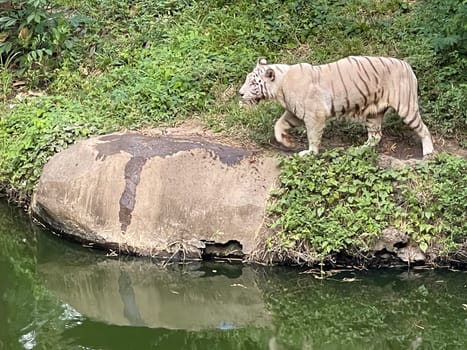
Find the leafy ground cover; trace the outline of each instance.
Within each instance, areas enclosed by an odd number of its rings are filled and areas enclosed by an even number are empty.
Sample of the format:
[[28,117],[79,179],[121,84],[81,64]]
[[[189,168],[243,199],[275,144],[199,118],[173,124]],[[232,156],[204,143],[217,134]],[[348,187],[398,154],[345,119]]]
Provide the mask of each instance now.
[[[27,202],[45,163],[52,155],[82,138],[114,131],[172,125],[188,119],[197,119],[213,131],[225,133],[267,146],[272,136],[272,124],[281,111],[276,104],[264,104],[254,109],[242,110],[238,107],[235,92],[260,55],[271,61],[325,63],[349,55],[388,55],[405,59],[412,65],[418,77],[423,119],[438,138],[451,138],[465,148],[467,115],[467,28],[464,20],[467,15],[466,1],[427,0],[423,1],[328,0],[198,1],[174,0],[152,1],[95,0],[87,1],[63,0],[0,0],[0,154],[0,190],[18,201]],[[346,223],[346,216],[356,215],[359,222],[372,222],[366,233],[371,237],[383,225],[396,220],[389,214],[397,203],[387,200],[395,189],[388,182],[399,180],[375,168],[367,154],[359,161],[350,153],[335,151],[313,160],[324,167],[317,169],[309,161],[304,163],[332,182],[337,172],[323,165],[327,162],[355,162],[355,168],[367,176],[351,172],[347,189],[352,192],[358,184],[369,193],[372,185],[378,187],[377,195],[368,199],[369,205],[351,213],[345,205],[333,209],[334,224],[319,226],[325,231],[346,232],[358,238],[362,230]],[[422,235],[427,231],[433,232],[431,216],[418,221],[418,216],[445,215],[444,210],[454,210],[447,216],[455,218],[455,203],[466,197],[456,197],[452,191],[445,191],[447,209],[409,206],[412,217],[416,241],[430,245],[430,240]],[[333,198],[329,193],[319,200],[326,212],[305,213],[304,217],[317,224],[324,213],[331,215],[327,202]],[[453,168],[453,178],[441,176],[436,186],[446,189],[451,182],[460,181],[465,165]],[[390,118],[384,132],[401,133],[405,127],[398,121]],[[330,249],[339,249],[348,243],[344,235],[318,254],[324,254]],[[284,168],[285,176],[294,177],[299,165],[295,159]],[[379,217],[368,214],[377,198],[384,203]],[[446,163],[433,161],[426,172],[440,173]],[[345,191],[330,183],[320,191]],[[443,155],[448,163],[457,164],[463,161]],[[430,183],[431,178],[420,177],[419,185]],[[446,218],[449,228],[458,224]],[[407,190],[406,199],[418,192]],[[443,197],[439,192],[430,194],[438,199]],[[295,206],[301,211],[305,202]]]
[[301,263],[332,260],[338,252],[363,257],[371,256],[370,248],[385,228],[391,227],[408,235],[422,250],[440,261],[461,249],[467,237],[467,223],[465,219],[467,206],[467,159],[443,153],[439,154],[430,161],[395,169],[385,169],[378,165],[376,151],[371,148],[359,147],[346,150],[339,148],[328,150],[318,156],[287,158],[283,162],[279,189],[273,193],[273,199],[269,209],[272,220],[269,225],[276,233],[268,240],[268,249],[276,255],[275,259]]

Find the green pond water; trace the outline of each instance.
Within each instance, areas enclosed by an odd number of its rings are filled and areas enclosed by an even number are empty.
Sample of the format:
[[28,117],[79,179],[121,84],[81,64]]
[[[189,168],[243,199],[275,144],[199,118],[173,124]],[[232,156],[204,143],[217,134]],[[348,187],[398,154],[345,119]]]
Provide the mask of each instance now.
[[467,272],[443,270],[415,270],[397,269],[360,272],[350,271],[338,273],[325,280],[319,280],[309,273],[290,268],[269,268],[221,263],[200,263],[163,265],[147,259],[107,257],[102,253],[58,238],[31,223],[25,214],[0,200],[0,349],[205,349],[209,350],[220,349],[347,349],[467,349]]

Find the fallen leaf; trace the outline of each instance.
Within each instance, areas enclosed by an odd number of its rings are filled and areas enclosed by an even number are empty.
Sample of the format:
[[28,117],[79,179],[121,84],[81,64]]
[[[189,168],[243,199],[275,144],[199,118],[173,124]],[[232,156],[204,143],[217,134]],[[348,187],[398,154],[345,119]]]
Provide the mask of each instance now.
[[355,278],[344,278],[343,277],[342,282],[351,282],[360,281],[359,279]]

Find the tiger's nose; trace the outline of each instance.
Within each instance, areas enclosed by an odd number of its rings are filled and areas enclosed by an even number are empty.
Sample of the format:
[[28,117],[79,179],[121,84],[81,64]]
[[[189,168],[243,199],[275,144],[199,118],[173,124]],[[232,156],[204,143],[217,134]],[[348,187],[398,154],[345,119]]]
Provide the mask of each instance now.
[[244,93],[240,91],[238,91],[238,95],[241,97],[245,96],[244,95]]

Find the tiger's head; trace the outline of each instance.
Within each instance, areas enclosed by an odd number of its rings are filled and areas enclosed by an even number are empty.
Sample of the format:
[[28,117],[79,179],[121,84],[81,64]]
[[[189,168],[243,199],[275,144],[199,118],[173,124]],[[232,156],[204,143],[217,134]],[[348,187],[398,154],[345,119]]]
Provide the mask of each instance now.
[[271,98],[270,91],[268,87],[268,83],[275,81],[275,73],[274,69],[268,66],[266,59],[262,58],[259,58],[255,67],[252,72],[248,73],[245,81],[239,91],[239,94],[241,98],[240,104],[244,103],[250,105],[254,105],[258,103],[262,100]]

